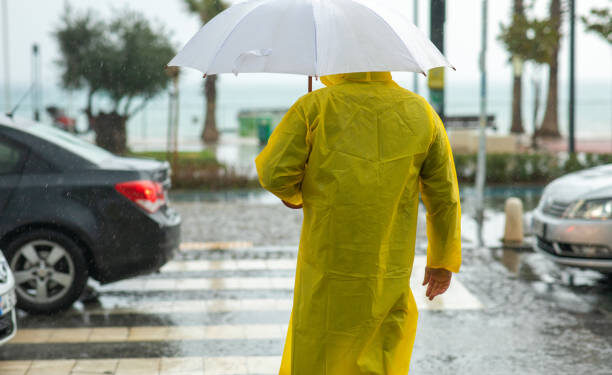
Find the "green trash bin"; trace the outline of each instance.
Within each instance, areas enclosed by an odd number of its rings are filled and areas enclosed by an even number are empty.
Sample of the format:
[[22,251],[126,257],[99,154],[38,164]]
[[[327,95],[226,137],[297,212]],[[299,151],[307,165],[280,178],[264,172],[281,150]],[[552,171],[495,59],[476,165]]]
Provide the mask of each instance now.
[[256,119],[257,129],[257,134],[260,144],[263,145],[267,144],[267,142],[272,132],[272,119],[269,117],[259,117]]
[[255,113],[244,111],[238,115],[239,123],[239,135],[242,137],[251,137],[256,135],[257,131],[257,124],[256,126],[257,117]]

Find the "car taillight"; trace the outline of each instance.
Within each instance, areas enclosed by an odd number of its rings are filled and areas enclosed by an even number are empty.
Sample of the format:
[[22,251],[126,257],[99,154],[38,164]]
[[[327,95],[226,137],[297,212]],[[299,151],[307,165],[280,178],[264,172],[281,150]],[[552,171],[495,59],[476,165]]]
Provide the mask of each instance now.
[[161,183],[147,180],[142,180],[138,181],[132,181],[115,184],[116,190],[149,213],[153,213],[155,212],[166,203],[166,201],[163,187]]

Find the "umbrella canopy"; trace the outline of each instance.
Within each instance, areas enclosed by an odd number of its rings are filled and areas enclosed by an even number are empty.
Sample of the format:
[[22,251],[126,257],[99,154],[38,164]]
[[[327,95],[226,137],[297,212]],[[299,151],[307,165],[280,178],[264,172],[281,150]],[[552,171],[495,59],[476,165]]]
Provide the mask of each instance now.
[[299,74],[319,77],[331,74],[374,71],[408,71],[425,73],[432,68],[451,65],[424,33],[412,24],[402,9],[389,7],[389,0],[254,0],[235,4],[218,15],[200,29],[168,65],[194,68],[208,75],[223,73],[248,73],[261,72]]

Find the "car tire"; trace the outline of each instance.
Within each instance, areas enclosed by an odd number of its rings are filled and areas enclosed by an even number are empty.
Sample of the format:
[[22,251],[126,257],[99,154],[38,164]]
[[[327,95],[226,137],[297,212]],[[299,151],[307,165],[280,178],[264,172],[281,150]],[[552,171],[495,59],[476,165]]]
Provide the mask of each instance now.
[[23,233],[8,244],[6,251],[6,257],[14,274],[17,297],[17,307],[28,312],[49,314],[68,308],[79,298],[88,280],[88,269],[83,250],[69,237],[57,231],[44,229],[38,229]]

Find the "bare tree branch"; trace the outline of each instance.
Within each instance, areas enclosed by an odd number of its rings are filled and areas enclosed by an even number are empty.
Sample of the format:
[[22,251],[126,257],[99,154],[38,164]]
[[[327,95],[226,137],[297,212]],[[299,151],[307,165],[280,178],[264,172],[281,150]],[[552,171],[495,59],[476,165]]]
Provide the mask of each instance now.
[[136,107],[135,107],[133,111],[128,114],[127,112],[126,115],[127,117],[131,117],[145,108],[148,103],[150,98],[143,98],[142,102]]
[[129,95],[131,96],[128,96],[125,102],[122,113],[125,115],[128,115],[129,111],[129,109],[131,105],[133,99],[133,95]]

